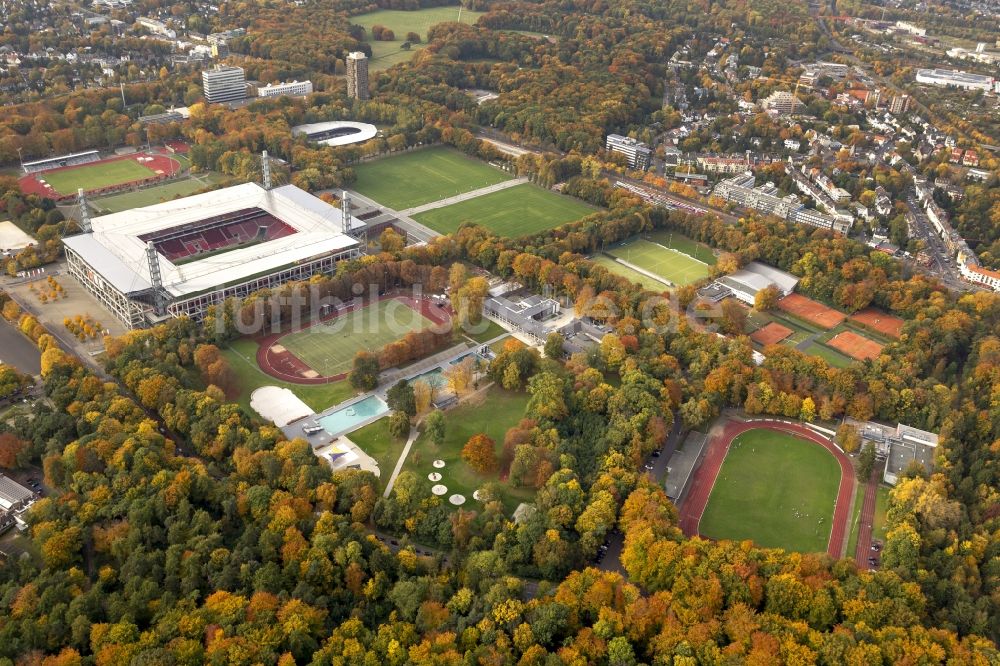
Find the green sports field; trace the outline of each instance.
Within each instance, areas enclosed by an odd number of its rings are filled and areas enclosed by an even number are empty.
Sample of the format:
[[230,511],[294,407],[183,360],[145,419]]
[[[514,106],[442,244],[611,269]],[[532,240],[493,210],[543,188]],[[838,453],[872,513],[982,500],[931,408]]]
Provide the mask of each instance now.
[[608,250],[608,254],[621,259],[661,277],[680,287],[709,276],[709,266],[683,252],[670,248],[663,244],[649,240],[639,238],[612,249]]
[[619,275],[633,282],[638,283],[643,287],[651,291],[661,292],[670,288],[666,283],[656,280],[616,261],[608,256],[599,254],[590,258],[590,261],[603,267],[613,274]]
[[482,161],[467,156],[451,148],[438,146],[409,152],[358,165],[355,169],[357,176],[353,189],[381,204],[396,210],[402,210],[454,196],[511,179],[509,174]]
[[700,534],[716,539],[751,540],[762,547],[777,547],[800,552],[825,552],[828,543],[834,507],[840,481],[840,468],[834,456],[818,445],[786,434],[763,429],[745,432],[733,441],[714,486],[699,527]]
[[63,170],[45,172],[38,175],[60,194],[75,194],[79,188],[91,190],[107,187],[151,177],[156,175],[153,171],[131,159],[121,159],[109,162],[85,165]]
[[174,181],[160,185],[109,196],[94,200],[93,205],[104,213],[113,213],[140,207],[152,205],[190,195],[221,179],[213,174],[199,176],[200,179],[190,178]]
[[568,222],[574,221],[593,213],[594,209],[573,198],[551,192],[532,184],[525,183],[448,206],[413,215],[415,220],[441,233],[455,232],[465,222],[475,222],[503,236],[518,237],[557,227]]
[[375,351],[413,331],[429,327],[434,323],[401,301],[394,299],[387,299],[340,316],[329,321],[279,338],[278,343],[323,376],[332,376],[349,371],[356,353],[363,350]]
[[679,233],[665,230],[655,230],[645,235],[646,239],[687,254],[696,259],[710,265],[715,265],[717,259],[711,248]]

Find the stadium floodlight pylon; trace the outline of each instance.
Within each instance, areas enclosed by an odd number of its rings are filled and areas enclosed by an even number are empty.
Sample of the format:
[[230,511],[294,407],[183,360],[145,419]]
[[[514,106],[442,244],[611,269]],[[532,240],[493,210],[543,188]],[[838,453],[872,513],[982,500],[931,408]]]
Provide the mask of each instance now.
[[265,190],[272,190],[272,183],[269,159],[267,149],[262,152],[262,184]]
[[88,206],[83,188],[78,188],[78,201],[80,209],[80,216],[79,225],[82,233],[90,233],[93,231],[90,219]]

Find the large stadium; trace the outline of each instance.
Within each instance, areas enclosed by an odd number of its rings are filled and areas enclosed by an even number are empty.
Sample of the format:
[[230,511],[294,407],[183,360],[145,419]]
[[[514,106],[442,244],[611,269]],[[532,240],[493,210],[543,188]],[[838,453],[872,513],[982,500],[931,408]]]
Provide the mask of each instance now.
[[142,327],[172,316],[203,317],[208,307],[231,297],[240,297],[293,280],[307,279],[317,273],[333,273],[339,261],[360,256],[360,242],[351,235],[364,227],[364,223],[350,216],[346,221],[341,211],[291,184],[268,190],[252,182],[182,199],[85,220],[83,233],[64,239],[70,272],[130,329]]
[[364,142],[376,137],[378,133],[376,126],[368,123],[349,121],[330,121],[300,125],[291,129],[294,136],[305,135],[309,140],[329,146],[341,146]]

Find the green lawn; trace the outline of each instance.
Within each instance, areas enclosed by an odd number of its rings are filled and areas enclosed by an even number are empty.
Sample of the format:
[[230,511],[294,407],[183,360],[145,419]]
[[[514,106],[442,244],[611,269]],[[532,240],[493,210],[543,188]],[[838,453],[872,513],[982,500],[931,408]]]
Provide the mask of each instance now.
[[[483,476],[471,469],[459,456],[469,438],[478,433],[485,433],[496,442],[499,456],[506,431],[522,418],[529,398],[527,393],[505,391],[495,385],[487,390],[486,396],[474,399],[446,412],[445,442],[439,447],[435,446],[424,433],[419,436],[412,448],[403,469],[412,471],[427,484],[434,485],[426,478],[430,472],[439,471],[443,477],[440,482],[449,489],[445,498],[454,493],[464,494],[468,498],[464,508],[478,509],[481,505],[472,498],[472,493],[488,482],[499,483],[505,509],[511,513],[520,502],[529,501],[534,494],[534,490],[529,488],[514,488],[505,483],[500,483],[497,475]],[[435,459],[443,459],[446,464],[445,468],[436,471],[432,464]]]
[[709,275],[709,265],[678,250],[672,249],[661,243],[639,238],[608,250],[608,254],[621,259],[661,277],[679,286],[695,282]]
[[763,429],[747,431],[735,439],[724,462],[700,525],[700,533],[716,539],[751,540],[762,547],[776,547],[799,552],[825,552],[828,543],[834,506],[840,480],[840,468],[835,458],[820,446],[792,436]]
[[378,462],[380,471],[379,487],[383,490],[391,474],[405,445],[405,438],[401,439],[396,438],[391,435],[388,428],[389,419],[385,417],[348,434],[348,438],[355,443],[364,451]]
[[810,344],[805,348],[804,353],[826,360],[832,367],[839,368],[845,368],[852,364],[854,361],[845,355],[827,346],[815,342]]
[[602,266],[612,273],[624,277],[632,282],[640,284],[643,288],[657,292],[662,292],[669,289],[669,285],[663,282],[656,280],[620,263],[605,255],[599,254],[593,256],[589,260],[598,265]]
[[347,380],[319,385],[301,385],[280,381],[262,372],[256,364],[257,343],[251,339],[241,338],[231,343],[223,352],[237,376],[241,392],[237,401],[248,414],[257,416],[250,406],[250,396],[253,390],[262,386],[276,386],[290,389],[294,393],[313,410],[318,412],[352,397],[355,392]]
[[689,255],[694,258],[710,265],[715,265],[717,259],[711,247],[707,246],[679,233],[665,230],[656,230],[645,235],[647,239]]
[[75,194],[79,188],[90,190],[117,185],[154,176],[156,175],[152,170],[131,159],[120,159],[115,161],[93,164],[88,164],[69,169],[44,172],[37,177],[44,180],[59,193],[64,195]]
[[890,488],[886,486],[880,485],[877,490],[875,511],[873,519],[873,539],[885,541],[886,535],[886,515],[889,499]]
[[849,526],[850,533],[847,549],[845,555],[848,557],[854,557],[856,552],[858,537],[859,539],[860,514],[864,499],[866,484],[858,483],[856,487],[855,499],[852,513],[851,522]]
[[481,325],[474,328],[486,327],[482,331],[474,330],[467,332],[461,331],[465,336],[478,343],[485,343],[499,336],[507,334],[507,330],[495,322],[484,317]]
[[355,355],[361,350],[376,351],[387,344],[403,337],[406,333],[429,327],[434,323],[401,301],[394,299],[386,299],[339,316],[326,322],[314,325],[304,330],[281,337],[277,342],[323,376],[330,376],[349,371]]
[[135,208],[152,205],[190,195],[206,187],[206,183],[193,179],[185,179],[131,192],[118,194],[95,200],[93,204],[105,213],[114,213]]
[[469,157],[454,149],[442,146],[434,146],[368,162],[355,166],[357,179],[353,186],[355,190],[381,204],[397,210],[403,210],[436,201],[498,183],[511,179],[509,174],[482,161]]
[[[421,9],[413,11],[397,10],[382,10],[351,17],[351,23],[363,26],[367,32],[365,40],[372,47],[372,61],[370,67],[371,71],[379,71],[401,62],[409,61],[415,51],[424,47],[430,27],[443,22],[457,22],[459,18],[459,6],[448,6]],[[371,27],[377,24],[382,25],[392,30],[395,38],[393,41],[372,41],[371,36]],[[422,42],[413,45],[410,51],[401,50],[401,46],[406,40],[406,34],[411,31],[419,34]],[[472,24],[484,13],[463,9],[461,13],[461,23]]]
[[593,213],[594,209],[571,197],[557,194],[532,184],[526,183],[447,206],[414,215],[415,220],[441,233],[455,232],[464,222],[475,222],[505,237],[519,237],[544,231],[581,218]]

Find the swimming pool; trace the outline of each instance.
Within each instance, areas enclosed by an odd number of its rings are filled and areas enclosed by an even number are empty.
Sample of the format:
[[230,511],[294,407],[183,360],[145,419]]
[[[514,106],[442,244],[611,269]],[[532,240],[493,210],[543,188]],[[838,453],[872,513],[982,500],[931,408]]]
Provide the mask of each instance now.
[[374,417],[382,415],[389,411],[388,405],[382,400],[376,396],[371,396],[319,419],[318,423],[331,435],[337,435],[347,431]]
[[435,368],[435,369],[412,378],[408,381],[411,385],[418,381],[423,381],[433,388],[441,388],[447,383],[441,368]]

